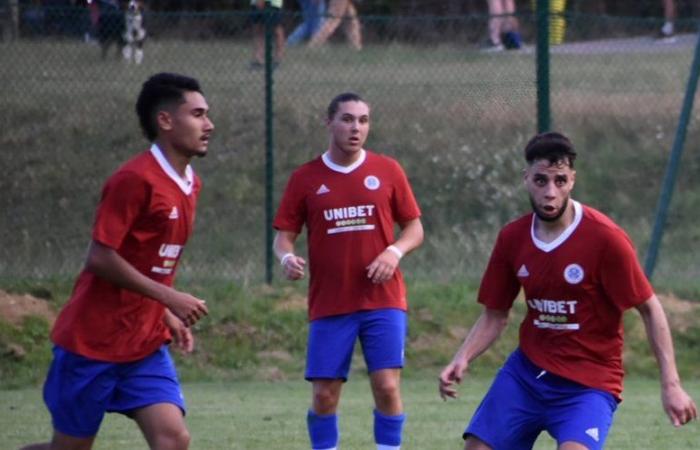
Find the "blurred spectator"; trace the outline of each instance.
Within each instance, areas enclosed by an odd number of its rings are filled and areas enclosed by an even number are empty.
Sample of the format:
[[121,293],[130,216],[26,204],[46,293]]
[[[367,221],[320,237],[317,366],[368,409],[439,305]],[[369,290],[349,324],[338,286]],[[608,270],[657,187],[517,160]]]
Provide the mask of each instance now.
[[321,28],[326,11],[325,0],[298,0],[302,14],[303,22],[297,26],[293,32],[287,37],[287,45],[296,45],[311,38]]
[[515,16],[515,4],[514,0],[488,0],[489,18],[489,38],[484,50],[492,52],[495,51],[502,51],[507,48],[510,49],[520,49],[522,45],[521,38],[518,28],[518,22]]
[[674,24],[676,17],[676,11],[675,4],[674,0],[662,0],[664,17],[665,21],[663,27],[659,30],[658,37],[659,39],[667,42],[671,42],[675,41],[675,33]]
[[352,47],[357,50],[361,50],[362,46],[362,39],[360,25],[357,10],[354,4],[353,0],[330,0],[327,11],[327,17],[319,31],[312,37],[309,45],[312,47],[318,47],[324,44],[336,30],[341,23],[344,22],[344,31]]
[[250,68],[257,69],[264,68],[265,56],[265,21],[268,20],[270,26],[274,28],[274,37],[275,43],[273,67],[276,67],[280,63],[283,56],[285,41],[284,31],[281,24],[283,0],[269,0],[270,10],[266,16],[265,7],[266,0],[251,0],[251,5],[252,9],[251,18],[254,29],[254,53]]

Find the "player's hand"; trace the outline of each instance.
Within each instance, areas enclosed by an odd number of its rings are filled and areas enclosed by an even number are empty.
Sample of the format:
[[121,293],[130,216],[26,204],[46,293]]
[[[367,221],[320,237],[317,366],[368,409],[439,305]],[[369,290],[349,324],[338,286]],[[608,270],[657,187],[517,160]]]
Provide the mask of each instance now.
[[189,294],[180,292],[172,289],[172,293],[163,302],[168,309],[188,327],[192,326],[199,320],[208,314],[208,309],[206,306],[205,301],[197,298]]
[[441,397],[445,402],[448,398],[457,398],[458,394],[456,386],[461,383],[464,374],[467,369],[467,363],[457,355],[449,365],[444,368],[439,377],[439,392]]
[[169,310],[166,309],[164,317],[164,322],[169,329],[173,338],[174,343],[176,347],[185,353],[191,353],[194,348],[194,338],[190,328],[189,328]]
[[283,266],[283,272],[286,278],[290,280],[298,280],[304,277],[305,271],[306,262],[304,258],[294,255],[285,259]]
[[393,277],[395,271],[399,264],[399,257],[391,251],[385,249],[385,250],[376,257],[366,268],[367,272],[367,276],[373,283],[378,284],[388,281]]
[[679,384],[680,383],[662,387],[662,402],[664,409],[674,427],[679,427],[684,425],[692,420],[696,420],[698,415],[696,404],[692,399]]

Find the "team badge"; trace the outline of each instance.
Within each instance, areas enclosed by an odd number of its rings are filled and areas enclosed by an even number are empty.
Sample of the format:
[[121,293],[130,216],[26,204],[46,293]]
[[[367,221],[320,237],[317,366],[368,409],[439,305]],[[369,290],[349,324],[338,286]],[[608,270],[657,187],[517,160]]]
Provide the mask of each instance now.
[[583,280],[584,276],[584,270],[580,265],[576,264],[569,264],[564,270],[564,277],[566,281],[570,284],[578,284]]
[[364,185],[367,189],[371,190],[375,190],[379,188],[380,186],[380,182],[379,180],[376,176],[372,175],[368,175],[364,180]]

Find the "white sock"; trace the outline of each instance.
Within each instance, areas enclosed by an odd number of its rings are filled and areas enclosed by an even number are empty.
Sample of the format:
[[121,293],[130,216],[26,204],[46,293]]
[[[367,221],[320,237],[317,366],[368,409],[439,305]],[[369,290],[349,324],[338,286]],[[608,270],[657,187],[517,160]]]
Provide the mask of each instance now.
[[377,450],[400,450],[400,446],[382,445],[384,444],[376,444],[377,446]]

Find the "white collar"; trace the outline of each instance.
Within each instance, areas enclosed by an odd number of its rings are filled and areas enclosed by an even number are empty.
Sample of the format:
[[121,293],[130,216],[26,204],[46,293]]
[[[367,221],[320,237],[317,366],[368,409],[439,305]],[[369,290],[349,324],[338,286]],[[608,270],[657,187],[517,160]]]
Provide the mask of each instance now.
[[342,173],[347,174],[353,171],[358,167],[365,161],[366,157],[366,152],[363,148],[360,151],[360,156],[357,161],[348,166],[342,166],[335,163],[331,160],[329,150],[322,154],[322,159],[325,165],[330,169],[334,171]]
[[582,219],[582,208],[579,202],[571,200],[574,207],[574,213],[575,213],[573,222],[553,241],[548,243],[537,239],[535,233],[535,223],[536,215],[533,212],[531,226],[531,237],[535,246],[545,252],[550,252],[565,242],[571,234],[575,231]]
[[180,188],[186,195],[190,195],[192,191],[194,178],[193,171],[190,165],[188,164],[185,170],[185,176],[184,178],[179,175],[165,157],[155,141],[151,146],[150,151],[162,169]]

